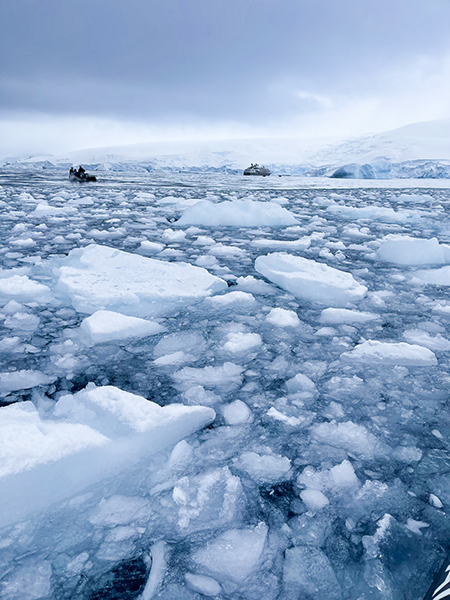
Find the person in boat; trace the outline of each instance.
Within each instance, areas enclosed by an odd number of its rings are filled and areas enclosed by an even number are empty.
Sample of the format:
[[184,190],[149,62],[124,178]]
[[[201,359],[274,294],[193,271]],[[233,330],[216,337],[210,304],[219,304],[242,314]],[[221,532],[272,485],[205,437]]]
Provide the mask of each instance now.
[[80,165],[77,173],[80,179],[84,179],[86,177],[86,173],[83,167]]

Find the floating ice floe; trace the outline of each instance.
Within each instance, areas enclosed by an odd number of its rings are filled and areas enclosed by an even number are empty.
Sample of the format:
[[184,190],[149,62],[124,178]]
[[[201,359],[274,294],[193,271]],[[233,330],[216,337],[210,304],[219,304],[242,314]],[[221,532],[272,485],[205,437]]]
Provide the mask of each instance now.
[[81,331],[88,336],[89,340],[94,344],[120,340],[125,339],[143,337],[156,334],[166,330],[163,326],[155,322],[136,317],[127,316],[113,311],[100,310],[83,320],[80,326]]
[[283,571],[283,584],[286,598],[314,598],[325,597],[329,600],[340,600],[342,597],[342,590],[329,560],[322,550],[313,546],[299,546],[286,550]]
[[15,274],[9,277],[4,277],[0,278],[0,295],[4,296],[8,299],[13,299],[19,302],[27,302],[34,301],[46,303],[51,299],[51,290],[45,285],[32,280],[28,276]]
[[143,240],[145,241],[142,241],[137,251],[142,254],[157,254],[163,250],[165,246],[161,244],[156,242],[152,242],[147,240]]
[[428,284],[433,285],[450,286],[450,266],[445,266],[438,269],[426,269],[415,271],[412,277],[411,283],[424,285]]
[[188,225],[245,227],[253,227],[264,226],[279,227],[297,224],[297,218],[290,212],[276,203],[270,202],[259,202],[251,200],[243,200],[227,201],[216,203],[206,200],[199,202],[193,206],[186,209],[176,224],[181,226]]
[[403,336],[408,343],[415,344],[428,348],[432,351],[441,351],[445,352],[450,351],[450,340],[443,337],[440,333],[435,336],[431,336],[428,332],[418,329],[416,330],[406,330],[403,334]]
[[285,253],[275,253],[258,257],[255,262],[255,269],[268,279],[299,298],[332,306],[343,306],[361,300],[367,292],[367,288],[356,281],[351,274],[336,269],[321,263]]
[[260,238],[251,241],[250,245],[260,248],[270,248],[275,250],[280,249],[299,251],[308,249],[311,244],[311,238],[303,238],[296,240],[279,240]]
[[202,473],[198,475],[179,479],[173,489],[172,497],[178,510],[178,528],[185,532],[201,531],[209,528],[211,520],[214,520],[216,528],[228,526],[233,523],[239,514],[244,498],[244,494],[239,477],[232,475],[227,466]]
[[328,324],[350,324],[354,325],[360,323],[364,323],[381,318],[380,316],[374,313],[364,312],[354,310],[334,308],[327,308],[322,311],[320,319],[321,323]]
[[206,298],[205,301],[209,306],[220,309],[222,308],[227,310],[232,307],[241,307],[250,306],[254,304],[255,300],[254,296],[250,293],[241,291],[234,291],[224,294]]
[[126,315],[142,317],[165,314],[178,307],[198,300],[228,288],[226,282],[210,274],[204,269],[185,263],[169,263],[99,245],[91,245],[85,248],[71,251],[66,259],[62,260],[56,272],[58,277],[56,288],[61,293],[69,297],[75,310],[84,313],[93,313],[98,310],[112,310]]
[[230,362],[226,362],[221,366],[208,366],[201,368],[186,367],[179,371],[173,374],[173,379],[175,380],[177,388],[186,392],[189,388],[199,385],[209,388],[215,388],[229,390],[234,389],[240,385],[242,381],[242,377],[243,367]]
[[198,569],[215,578],[221,583],[231,582],[232,583],[241,584],[259,567],[268,531],[267,525],[261,523],[252,529],[230,529],[211,541],[204,547],[194,553],[192,557],[193,562],[197,565]]
[[55,376],[50,376],[38,370],[17,370],[19,371],[4,372],[0,373],[0,397],[4,397],[14,391],[29,389],[37,386],[51,383],[55,378]]
[[287,457],[269,454],[258,454],[254,452],[244,452],[238,458],[234,460],[234,466],[239,469],[246,472],[252,479],[262,483],[273,483],[284,480],[289,478],[291,462]]
[[250,423],[252,420],[252,416],[250,408],[245,403],[240,400],[236,400],[228,404],[222,410],[225,420],[228,425],[232,425]]
[[381,452],[381,445],[375,436],[368,431],[364,426],[350,422],[338,423],[333,422],[327,423],[323,423],[316,425],[311,428],[311,436],[314,441],[343,449],[347,452],[360,458],[371,460]]
[[253,350],[262,345],[262,340],[260,335],[256,333],[232,332],[226,335],[226,341],[223,346],[223,350],[232,354],[241,354]]
[[388,222],[398,222],[402,223],[419,219],[421,214],[419,211],[409,210],[405,210],[395,211],[394,209],[375,206],[361,207],[356,207],[336,205],[332,205],[327,207],[326,211],[340,217],[356,221],[360,219],[367,219]]
[[266,321],[271,324],[280,327],[298,327],[300,324],[300,320],[295,312],[293,311],[280,308],[273,308],[266,317]]
[[31,214],[32,217],[43,217],[66,216],[77,211],[77,209],[73,206],[66,205],[65,207],[58,207],[49,205],[47,202],[42,202],[37,205],[35,209]]
[[378,258],[385,261],[401,265],[445,264],[450,263],[450,246],[438,242],[437,238],[426,239],[414,238],[410,236],[403,235],[389,234],[383,241],[377,252]]
[[0,509],[0,526],[12,523],[28,514],[76,493],[88,486],[107,477],[115,475],[144,458],[172,445],[214,420],[215,412],[209,407],[174,404],[162,407],[141,397],[111,386],[96,387],[92,384],[77,394],[62,396],[55,407],[53,418],[45,419],[40,416],[31,401],[0,408]]
[[353,350],[341,354],[341,359],[350,362],[370,363],[374,364],[408,366],[432,366],[437,364],[437,359],[433,352],[426,347],[415,344],[410,344],[403,342],[381,342],[373,340],[368,340],[356,346]]
[[216,580],[212,578],[207,576],[190,573],[185,573],[185,580],[188,587],[195,592],[197,592],[205,596],[219,596],[223,590]]

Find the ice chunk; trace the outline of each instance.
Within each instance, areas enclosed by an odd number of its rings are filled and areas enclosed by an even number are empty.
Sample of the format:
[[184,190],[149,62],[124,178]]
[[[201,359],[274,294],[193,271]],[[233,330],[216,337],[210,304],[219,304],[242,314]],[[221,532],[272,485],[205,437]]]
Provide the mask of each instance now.
[[239,386],[242,381],[242,373],[245,368],[230,362],[226,362],[221,366],[216,367],[210,366],[199,368],[186,367],[179,371],[174,373],[173,377],[179,389],[185,391],[196,385],[212,388],[217,388],[227,390],[233,389]]
[[195,357],[186,353],[182,351],[177,351],[170,354],[162,356],[154,360],[153,363],[159,366],[175,365],[195,360]]
[[299,485],[304,485],[307,489],[336,494],[349,489],[357,490],[360,484],[352,465],[347,459],[341,463],[331,468],[320,471],[316,471],[313,467],[306,467],[298,477],[297,481]]
[[230,245],[225,245],[221,243],[218,243],[211,247],[207,254],[218,257],[242,257],[246,254],[245,250],[239,247]]
[[238,458],[234,460],[234,465],[239,469],[243,470],[253,479],[259,482],[270,483],[274,483],[289,478],[290,472],[291,461],[286,457],[269,454],[258,454],[254,452],[244,452]]
[[194,563],[221,582],[229,580],[236,583],[241,584],[259,567],[268,529],[263,522],[251,529],[230,529],[209,543],[203,548],[195,552],[192,557]]
[[181,530],[190,532],[208,529],[213,519],[215,527],[222,527],[232,523],[238,516],[243,500],[243,491],[239,477],[232,475],[227,467],[211,471],[206,472],[194,477],[184,477],[179,480],[174,487],[172,497],[178,508],[178,526]]
[[0,449],[0,527],[14,522],[30,513],[69,496],[102,479],[112,476],[133,465],[140,460],[176,443],[213,420],[216,415],[211,408],[199,406],[188,407],[176,404],[162,407],[145,399],[110,386],[98,388],[92,385],[73,396],[68,395],[61,398],[56,405],[54,415],[61,420],[41,419],[32,404],[27,402],[0,408],[0,435],[2,442]]
[[252,350],[262,345],[262,340],[260,335],[255,333],[232,332],[226,335],[227,341],[224,343],[223,348],[226,352],[233,354],[238,354]]
[[185,385],[183,384],[178,384],[178,386],[184,390],[181,396],[184,402],[185,402],[189,405],[202,405],[211,406],[221,401],[221,397],[213,392],[205,390],[203,386],[199,385],[195,385],[191,386],[189,383]]
[[21,566],[10,574],[6,571],[7,574],[0,584],[0,595],[3,600],[41,600],[48,597],[51,591],[51,587],[52,567],[50,562],[46,561],[35,562]]
[[232,306],[250,306],[254,304],[255,300],[254,296],[250,293],[241,291],[235,291],[222,295],[218,295],[210,298],[206,298],[205,303],[212,306],[216,308],[224,308],[228,309]]
[[199,593],[205,596],[218,596],[222,591],[220,584],[214,579],[210,577],[202,575],[191,573],[185,573],[185,580],[188,587],[194,591]]
[[49,420],[45,421],[41,419],[34,405],[28,401],[0,408],[0,437],[2,441],[0,448],[0,479],[25,471],[29,471],[39,464],[45,464],[58,461],[62,458],[85,449],[104,445],[108,441],[105,436],[83,424],[75,423],[61,423]]
[[43,372],[35,370],[21,370],[17,371],[7,372],[0,373],[0,398],[14,391],[32,388],[36,386],[48,384],[52,382],[56,378],[45,374]]
[[429,500],[430,505],[436,508],[440,509],[444,506],[440,499],[435,495],[430,493]]
[[411,282],[415,284],[429,284],[446,286],[450,286],[450,266],[446,266],[438,269],[425,269],[414,272]]
[[259,238],[259,239],[252,240],[251,245],[260,248],[266,248],[275,250],[280,249],[295,251],[305,250],[309,248],[311,243],[311,238],[304,238],[296,240],[279,240]]
[[169,242],[178,242],[183,241],[186,237],[186,233],[183,231],[178,230],[176,231],[170,228],[169,228],[163,232],[162,236],[161,236],[164,241]]
[[311,379],[302,373],[298,373],[296,376],[286,382],[286,387],[290,393],[302,392],[306,392],[309,394],[315,394],[317,390],[315,385]]
[[355,347],[352,351],[346,352],[341,355],[341,359],[350,362],[388,365],[411,366],[432,366],[437,364],[437,359],[432,351],[422,346],[401,342],[397,343],[391,342],[381,342],[373,340],[368,340]]
[[266,295],[273,295],[277,292],[273,287],[264,281],[249,275],[245,277],[239,277],[236,281],[237,286],[239,291],[249,292],[252,293]]
[[318,302],[332,306],[344,306],[349,303],[357,301],[363,298],[367,292],[367,288],[359,284],[350,273],[343,272],[321,263],[285,253],[275,253],[265,256],[261,256],[256,259],[255,269],[270,280],[297,297],[314,302]]
[[385,239],[377,251],[377,256],[382,260],[402,265],[446,264],[450,262],[450,246],[443,244],[439,244],[437,238],[425,239],[414,238],[410,236],[390,234]]
[[58,277],[57,288],[61,293],[68,295],[75,309],[80,312],[93,313],[98,310],[113,310],[127,315],[140,317],[164,314],[181,305],[198,300],[228,288],[226,282],[210,274],[204,269],[185,263],[169,263],[114,249],[106,246],[91,245],[85,248],[72,250],[57,270]]
[[9,329],[16,329],[21,330],[27,332],[32,332],[36,330],[39,326],[40,322],[40,318],[36,315],[31,314],[27,312],[17,312],[12,315],[6,318],[3,325]]
[[296,428],[301,428],[306,426],[310,424],[312,418],[310,415],[290,416],[278,410],[274,407],[272,407],[267,411],[266,415],[274,420],[282,423],[289,427]]
[[239,200],[229,201],[214,203],[208,200],[199,202],[191,207],[187,208],[176,224],[181,226],[194,224],[192,225],[215,226],[248,227],[269,226],[273,227],[286,226],[297,224],[297,220],[293,214],[286,209],[275,203],[267,202],[259,202],[248,199],[243,201]]
[[54,415],[58,417],[63,417],[78,422],[84,422],[111,437],[115,437],[133,432],[146,433],[150,432],[161,440],[164,435],[179,439],[184,438],[183,429],[195,431],[198,427],[199,418],[205,424],[215,419],[215,412],[210,408],[198,406],[188,407],[178,404],[171,404],[163,407],[140,396],[119,389],[113,386],[97,387],[91,384],[85,389],[72,396],[63,396],[58,402],[55,408]]
[[164,327],[155,322],[149,321],[141,318],[123,315],[112,311],[100,310],[83,320],[80,326],[81,330],[88,335],[93,344],[137,337],[143,337],[159,333],[165,329]]
[[266,321],[271,324],[280,327],[297,327],[300,325],[300,321],[296,313],[293,311],[280,308],[275,308],[270,311],[266,318]]
[[145,522],[148,515],[152,511],[150,502],[144,498],[118,495],[114,495],[107,498],[103,498],[100,502],[91,512],[88,518],[89,522],[95,525],[100,525],[108,527],[113,527],[122,525],[137,524],[141,522]]
[[37,205],[35,209],[31,214],[31,216],[36,217],[68,216],[68,214],[76,212],[77,209],[73,206],[59,207],[49,205],[47,202],[42,202]]
[[321,491],[312,489],[306,489],[301,492],[300,495],[301,498],[306,505],[308,509],[312,511],[316,511],[320,510],[329,504],[329,500]]
[[340,600],[342,596],[342,592],[332,567],[327,557],[320,549],[313,546],[300,546],[286,550],[283,568],[283,585],[287,593],[291,592],[295,598],[301,598],[305,597],[313,599],[324,598],[331,600]]
[[13,275],[6,278],[0,278],[0,295],[2,295],[9,299],[13,299],[19,302],[27,302],[34,301],[46,303],[50,301],[52,295],[50,290],[47,286],[32,280],[27,275]]
[[184,440],[182,440],[175,446],[171,453],[169,458],[168,465],[170,469],[176,469],[185,466],[190,460],[192,456],[193,450],[191,445]]
[[433,337],[428,332],[420,330],[408,330],[404,332],[403,337],[406,339],[408,343],[417,344],[421,346],[428,348],[433,351],[450,351],[450,340],[446,339],[440,333]]
[[167,568],[166,554],[168,553],[168,549],[167,544],[161,540],[152,545],[151,552],[152,564],[150,574],[144,589],[140,598],[140,600],[150,600],[155,596],[161,585]]
[[326,211],[334,215],[347,219],[355,221],[359,219],[367,219],[393,223],[397,222],[401,223],[419,219],[419,212],[412,210],[405,210],[395,211],[394,209],[377,206],[368,206],[359,208],[355,207],[338,205],[336,204],[327,207]]
[[156,242],[151,242],[147,240],[143,240],[138,248],[138,252],[142,254],[156,254],[160,252],[164,249],[164,245],[161,244]]
[[205,340],[200,334],[193,331],[188,331],[186,332],[178,332],[166,335],[161,339],[155,347],[153,353],[156,359],[172,356],[181,351],[186,357],[198,357],[203,353],[206,347]]
[[365,459],[372,459],[381,452],[380,446],[376,437],[368,431],[364,426],[349,421],[344,423],[323,423],[316,425],[311,428],[311,436],[317,442],[344,449],[349,453]]
[[225,420],[229,425],[233,425],[247,423],[251,422],[252,418],[251,412],[248,406],[243,402],[239,400],[235,400],[235,401],[228,404],[223,408],[223,413]]
[[409,518],[405,526],[410,531],[419,535],[422,535],[421,529],[429,527],[429,523],[419,521]]
[[320,321],[325,324],[352,324],[365,323],[380,318],[378,314],[373,313],[356,311],[354,310],[334,308],[327,308],[322,311]]

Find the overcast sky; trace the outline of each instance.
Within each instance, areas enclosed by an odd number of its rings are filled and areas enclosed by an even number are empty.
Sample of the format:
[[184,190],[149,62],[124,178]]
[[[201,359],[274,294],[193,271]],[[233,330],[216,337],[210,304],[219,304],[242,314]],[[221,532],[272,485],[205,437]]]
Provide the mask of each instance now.
[[0,156],[29,152],[59,152],[81,148],[170,139],[206,139],[277,136],[349,136],[386,130],[414,122],[450,118],[450,0],[80,0],[71,3],[58,0],[0,0]]

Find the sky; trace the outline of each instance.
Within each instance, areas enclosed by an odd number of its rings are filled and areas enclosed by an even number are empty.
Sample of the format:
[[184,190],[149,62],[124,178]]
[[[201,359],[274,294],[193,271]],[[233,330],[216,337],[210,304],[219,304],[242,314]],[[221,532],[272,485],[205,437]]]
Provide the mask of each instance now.
[[0,0],[0,157],[29,153],[58,153],[85,148],[170,140],[195,140],[272,137],[341,138],[384,131],[416,122],[450,118],[450,0],[211,0],[80,0],[71,3],[58,0]]

